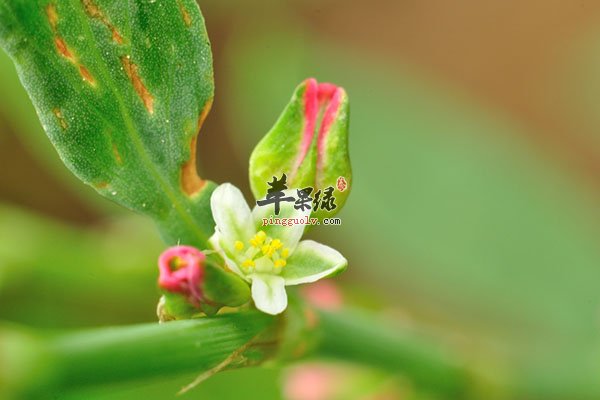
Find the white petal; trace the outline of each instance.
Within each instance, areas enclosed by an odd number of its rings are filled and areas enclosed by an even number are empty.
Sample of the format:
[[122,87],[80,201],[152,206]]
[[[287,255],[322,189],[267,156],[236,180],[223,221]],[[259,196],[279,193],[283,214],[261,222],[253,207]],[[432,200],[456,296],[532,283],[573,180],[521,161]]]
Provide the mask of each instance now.
[[344,270],[347,266],[347,260],[337,250],[311,240],[306,240],[300,242],[290,257],[287,261],[287,265],[282,270],[281,275],[285,280],[285,285],[294,285],[314,282],[318,280],[338,273]]
[[231,259],[221,246],[221,236],[218,230],[209,238],[209,243],[213,249],[219,253],[223,258],[226,264],[226,266],[238,275],[247,280],[248,279],[242,272],[238,266],[235,260]]
[[263,274],[254,274],[252,277],[252,297],[257,308],[266,313],[273,315],[279,314],[285,310],[287,306],[287,295],[285,289],[285,283],[284,279],[277,275]]
[[214,234],[209,238],[208,242],[210,246],[214,250],[218,252],[222,252],[223,251],[220,245],[220,235],[218,230],[216,230]]
[[[262,206],[256,205],[252,211],[252,215],[255,225],[255,230],[259,231],[262,230],[269,236],[275,239],[279,239],[285,244],[283,245],[293,251],[300,240],[305,230],[307,218],[310,218],[311,210],[305,209],[304,211],[295,209],[294,202],[280,202],[280,211],[279,215],[275,215],[273,204]],[[285,220],[287,225],[264,225],[263,219],[268,219],[271,217],[280,219],[281,221]],[[285,190],[285,197],[292,197],[297,198],[297,194],[295,190]],[[303,224],[289,223],[291,218]]]
[[255,233],[250,209],[243,196],[240,190],[230,183],[224,183],[216,188],[211,197],[211,206],[213,217],[216,223],[216,229],[220,234],[220,245],[228,252],[233,249],[235,241],[239,240],[245,243],[250,240]]

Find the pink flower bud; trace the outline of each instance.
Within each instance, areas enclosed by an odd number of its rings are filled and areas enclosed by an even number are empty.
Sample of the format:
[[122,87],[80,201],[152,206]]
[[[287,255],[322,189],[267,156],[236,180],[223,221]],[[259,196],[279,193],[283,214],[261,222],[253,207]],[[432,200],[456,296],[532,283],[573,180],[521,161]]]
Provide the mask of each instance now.
[[159,277],[158,281],[159,287],[167,291],[175,293],[180,293],[186,296],[193,305],[199,306],[202,296],[200,287],[204,274],[204,262],[206,257],[204,253],[193,247],[187,246],[176,246],[168,249],[161,254],[158,264],[159,268]]
[[303,288],[302,293],[307,301],[314,306],[321,309],[333,311],[340,310],[344,303],[343,295],[335,283],[325,280],[314,283]]
[[[314,200],[312,211],[312,216],[323,218],[331,217],[343,208],[352,186],[352,174],[348,148],[349,106],[348,97],[344,89],[331,83],[318,83],[315,79],[311,78],[303,82],[297,89],[279,119],[269,133],[261,140],[252,153],[250,161],[250,182],[255,199],[263,199],[269,190],[269,183],[273,177],[279,177],[286,173],[288,189],[305,189],[312,188],[311,195]],[[324,206],[318,198],[327,190],[332,201]]]

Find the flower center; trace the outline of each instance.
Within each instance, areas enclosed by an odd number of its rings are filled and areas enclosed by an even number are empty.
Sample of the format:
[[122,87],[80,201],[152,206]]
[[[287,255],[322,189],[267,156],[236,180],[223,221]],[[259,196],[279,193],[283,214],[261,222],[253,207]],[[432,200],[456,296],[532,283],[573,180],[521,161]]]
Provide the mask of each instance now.
[[238,240],[233,244],[240,260],[244,260],[241,265],[242,270],[246,275],[254,272],[271,273],[280,273],[282,268],[286,266],[286,260],[289,255],[290,250],[284,247],[284,243],[279,239],[269,237],[265,232],[261,230],[251,239],[246,244]]

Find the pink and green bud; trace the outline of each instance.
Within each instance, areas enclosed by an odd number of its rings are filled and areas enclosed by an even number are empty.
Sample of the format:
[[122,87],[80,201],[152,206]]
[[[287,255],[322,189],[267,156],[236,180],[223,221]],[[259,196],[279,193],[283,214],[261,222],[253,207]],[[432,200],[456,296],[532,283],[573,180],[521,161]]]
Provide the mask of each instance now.
[[250,290],[247,283],[236,275],[225,270],[222,266],[225,262],[217,255],[207,255],[194,247],[186,246],[176,246],[168,249],[160,255],[158,263],[159,269],[158,284],[164,295],[159,306],[159,315],[162,320],[188,318],[201,312],[211,315],[215,313],[223,306],[237,307],[246,303],[250,300]]
[[287,176],[287,186],[292,189],[313,188],[312,195],[333,187],[336,206],[335,210],[313,210],[313,216],[330,217],[342,208],[351,189],[352,175],[348,147],[349,109],[348,97],[344,89],[329,83],[319,83],[311,78],[302,83],[296,90],[292,98],[273,128],[257,145],[250,158],[250,181],[253,193],[257,199],[264,198],[269,188],[268,183],[275,177]]
[[204,253],[190,246],[178,246],[169,248],[159,256],[159,276],[158,283],[160,288],[168,292],[183,294],[192,305],[199,307],[202,297],[201,284],[204,274],[204,264],[206,257]]

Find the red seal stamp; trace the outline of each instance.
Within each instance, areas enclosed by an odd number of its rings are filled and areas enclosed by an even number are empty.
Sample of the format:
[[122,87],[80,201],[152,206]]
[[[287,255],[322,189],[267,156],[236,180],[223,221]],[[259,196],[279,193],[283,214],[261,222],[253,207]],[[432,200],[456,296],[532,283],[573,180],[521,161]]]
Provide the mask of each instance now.
[[348,185],[346,179],[342,176],[340,176],[337,180],[337,188],[340,192],[344,192],[346,190]]

